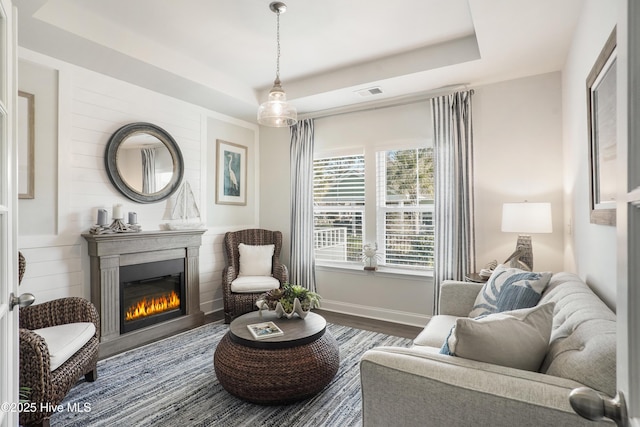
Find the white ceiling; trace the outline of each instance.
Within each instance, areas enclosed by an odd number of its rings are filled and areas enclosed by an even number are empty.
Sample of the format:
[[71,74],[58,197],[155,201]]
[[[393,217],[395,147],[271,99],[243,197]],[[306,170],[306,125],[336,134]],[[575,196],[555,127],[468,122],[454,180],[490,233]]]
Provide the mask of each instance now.
[[[301,114],[366,102],[413,95],[462,84],[472,86],[558,70],[562,68],[584,0],[395,0],[391,2],[376,0],[285,0],[287,11],[281,15],[281,80],[288,97]],[[264,101],[275,76],[276,62],[276,15],[268,9],[270,0],[14,0],[19,12],[19,45],[23,47],[236,117],[254,122],[257,106]],[[384,94],[362,97],[355,91],[379,85]]]

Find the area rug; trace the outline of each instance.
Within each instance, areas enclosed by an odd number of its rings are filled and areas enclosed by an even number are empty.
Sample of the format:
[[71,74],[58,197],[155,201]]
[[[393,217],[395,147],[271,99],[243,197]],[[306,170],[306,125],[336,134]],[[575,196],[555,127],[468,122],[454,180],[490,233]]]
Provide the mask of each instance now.
[[411,340],[343,326],[328,324],[328,329],[338,342],[340,350],[340,368],[332,382],[319,394],[309,399],[289,405],[262,406],[243,401],[227,393],[217,380],[213,366],[213,356],[217,344],[228,330],[228,324],[209,324],[175,336],[103,360],[98,363],[98,380],[92,383],[81,381],[69,393],[62,404],[62,412],[52,415],[51,426],[112,426],[116,425],[139,426],[296,426],[361,426],[361,406],[359,364],[360,357],[368,349],[379,346],[411,346]]

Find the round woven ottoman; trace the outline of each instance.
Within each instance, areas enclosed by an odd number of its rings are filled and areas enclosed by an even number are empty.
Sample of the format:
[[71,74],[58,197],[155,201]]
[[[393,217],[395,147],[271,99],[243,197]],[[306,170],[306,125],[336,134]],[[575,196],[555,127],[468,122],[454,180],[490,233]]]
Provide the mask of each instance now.
[[[239,317],[232,322],[228,333],[222,339],[214,352],[214,364],[215,372],[220,383],[229,393],[248,401],[261,404],[283,404],[305,399],[318,393],[331,382],[339,367],[339,350],[336,340],[326,329],[326,320],[316,313],[309,313],[305,319],[277,319],[272,312],[252,312]],[[285,333],[283,335],[256,340],[249,331],[247,325],[265,322],[272,321]]]

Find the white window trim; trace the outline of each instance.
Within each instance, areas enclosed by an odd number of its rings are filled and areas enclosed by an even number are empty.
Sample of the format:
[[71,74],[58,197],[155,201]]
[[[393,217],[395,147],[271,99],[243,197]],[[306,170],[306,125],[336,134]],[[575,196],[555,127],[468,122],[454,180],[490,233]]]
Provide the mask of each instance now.
[[397,277],[416,277],[433,278],[433,269],[408,269],[383,266],[379,266],[377,270],[373,271],[368,271],[363,269],[363,265],[360,263],[346,262],[342,263],[322,261],[316,261],[316,268],[320,270],[331,271],[348,271],[365,275]]

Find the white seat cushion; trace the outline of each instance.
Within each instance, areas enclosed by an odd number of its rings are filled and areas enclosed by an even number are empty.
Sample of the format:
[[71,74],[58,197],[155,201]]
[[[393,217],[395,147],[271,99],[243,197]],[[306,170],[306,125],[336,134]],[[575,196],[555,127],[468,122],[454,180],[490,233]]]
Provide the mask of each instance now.
[[50,355],[50,368],[52,372],[59,367],[85,345],[94,335],[96,331],[94,323],[90,322],[80,322],[76,323],[71,323],[33,330],[33,332],[45,339]]
[[264,292],[281,287],[278,279],[270,276],[240,276],[231,283],[231,291],[237,293],[251,293]]

